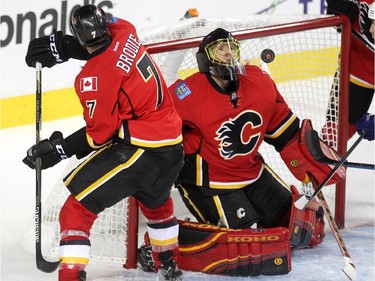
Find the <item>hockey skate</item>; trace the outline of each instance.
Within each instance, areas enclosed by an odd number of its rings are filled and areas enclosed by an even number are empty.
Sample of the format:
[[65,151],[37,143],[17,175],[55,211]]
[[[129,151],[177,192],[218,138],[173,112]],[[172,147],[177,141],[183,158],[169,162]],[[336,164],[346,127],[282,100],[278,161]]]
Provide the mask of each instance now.
[[139,266],[143,271],[148,272],[155,272],[154,267],[155,269],[155,263],[152,257],[152,253],[151,246],[147,246],[143,245],[137,250],[137,261]]
[[162,263],[158,271],[157,280],[160,281],[164,280],[177,281],[182,281],[182,273],[179,269],[176,262],[173,259],[173,252],[171,251],[167,251],[159,254],[159,258]]

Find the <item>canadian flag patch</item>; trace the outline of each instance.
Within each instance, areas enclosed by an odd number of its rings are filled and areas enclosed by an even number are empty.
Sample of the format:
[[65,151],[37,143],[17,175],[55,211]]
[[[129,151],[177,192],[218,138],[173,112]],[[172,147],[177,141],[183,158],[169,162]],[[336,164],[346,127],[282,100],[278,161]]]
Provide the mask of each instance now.
[[80,91],[82,92],[93,91],[97,91],[97,77],[83,77],[85,78],[81,78],[80,83]]

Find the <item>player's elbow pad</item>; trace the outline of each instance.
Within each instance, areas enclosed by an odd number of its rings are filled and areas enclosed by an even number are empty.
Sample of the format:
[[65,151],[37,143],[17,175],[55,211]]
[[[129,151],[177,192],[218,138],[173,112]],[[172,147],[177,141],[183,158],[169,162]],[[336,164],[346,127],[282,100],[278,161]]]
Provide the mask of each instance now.
[[[314,158],[310,152],[306,143],[306,132],[309,130],[313,130],[311,120],[305,119],[302,123],[301,129],[297,133],[284,147],[279,154],[291,172],[296,178],[302,182],[306,183],[310,181],[310,175],[319,183],[323,182],[334,166],[326,164],[323,164],[314,159]],[[345,176],[345,168],[340,167],[337,171],[332,177],[327,184],[333,184],[338,182],[342,180]]]

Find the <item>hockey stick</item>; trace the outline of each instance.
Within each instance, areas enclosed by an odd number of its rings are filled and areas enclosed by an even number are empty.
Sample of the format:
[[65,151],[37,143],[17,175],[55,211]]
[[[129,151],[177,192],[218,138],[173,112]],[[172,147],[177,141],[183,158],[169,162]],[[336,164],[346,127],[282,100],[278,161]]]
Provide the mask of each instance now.
[[[36,265],[39,270],[43,272],[50,273],[54,271],[58,268],[60,262],[50,262],[44,259],[42,254],[41,239],[42,230],[41,226],[42,222],[42,214],[41,191],[41,173],[42,161],[39,156],[36,160],[35,171],[36,169],[36,194],[35,217],[35,238],[36,260]],[[41,63],[37,62],[36,65],[36,144],[39,144],[41,137],[41,119],[42,112],[41,108],[42,100],[42,88],[41,90],[42,67]]]
[[[328,205],[326,201],[322,192],[318,192],[317,195],[323,209],[325,215],[329,223],[330,227],[344,258],[345,266],[342,270],[347,276],[351,280],[355,280],[356,276],[356,270],[354,264],[346,247],[345,243],[342,238],[337,225],[332,215]],[[274,60],[275,56],[274,52],[270,49],[264,49],[261,54],[261,68],[265,71],[271,75],[267,64]],[[334,168],[336,169],[327,179],[322,186],[316,187],[317,185],[315,179],[310,176],[313,185],[315,190],[321,189],[329,180],[334,174],[341,165],[338,165]],[[355,147],[354,144],[345,157],[344,161]],[[365,135],[363,132],[358,142],[359,143]],[[319,138],[316,131],[311,130],[315,133],[319,144]],[[311,201],[307,201],[303,207],[307,205]],[[304,196],[300,198],[307,198]],[[306,139],[310,139],[308,136]],[[311,198],[314,198],[314,194]],[[297,198],[296,202],[299,200]]]
[[254,14],[263,14],[267,12],[272,9],[276,8],[279,5],[287,1],[288,0],[281,0],[277,1],[273,1],[271,5],[268,7]]
[[301,210],[305,208],[305,206],[311,202],[317,195],[328,182],[337,171],[343,164],[352,152],[362,140],[364,138],[366,131],[365,132],[364,130],[360,136],[345,154],[335,166],[323,181],[315,190],[315,191],[312,195],[308,197],[306,196],[302,196],[295,201],[294,203],[295,207]]
[[[321,163],[335,165],[339,162],[339,159],[333,159],[326,156],[322,149],[320,145],[321,140],[320,139],[317,132],[315,130],[311,130],[311,131],[306,132],[306,143],[308,148],[314,159]],[[346,167],[355,168],[374,170],[375,166],[372,164],[363,163],[349,162],[345,161],[342,166]]]
[[[348,251],[345,243],[340,233],[337,225],[334,219],[330,210],[327,202],[322,192],[321,192],[317,194],[317,196],[322,207],[327,220],[338,245],[342,254],[344,258],[345,263],[345,267],[342,270],[347,276],[350,280],[355,280],[356,278],[356,269],[354,264]],[[317,186],[317,184],[314,178],[310,177],[312,179],[312,183],[315,189]]]

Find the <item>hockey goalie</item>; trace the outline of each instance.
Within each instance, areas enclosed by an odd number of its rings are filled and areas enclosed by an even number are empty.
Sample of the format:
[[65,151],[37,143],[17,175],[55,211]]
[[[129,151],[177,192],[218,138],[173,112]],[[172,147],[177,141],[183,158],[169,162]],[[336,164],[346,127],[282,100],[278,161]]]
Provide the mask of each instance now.
[[[314,247],[322,242],[324,235],[324,225],[323,212],[318,202],[314,200],[302,210],[295,209],[293,203],[300,195],[296,187],[289,186],[280,179],[258,152],[259,147],[263,141],[275,147],[288,168],[299,181],[307,183],[313,178],[320,184],[333,168],[316,161],[307,148],[306,132],[313,130],[311,120],[305,119],[301,122],[286,103],[269,74],[257,66],[240,64],[240,43],[227,31],[221,28],[217,28],[204,37],[200,44],[196,55],[199,72],[183,80],[178,79],[169,87],[177,110],[183,121],[183,140],[185,160],[176,185],[185,204],[197,222],[180,221],[179,243],[180,247],[178,262],[181,269],[216,274],[240,276],[272,275],[287,274],[291,269],[291,249]],[[153,260],[149,250],[149,241],[146,233],[145,245],[138,250],[139,262],[144,270],[156,270],[158,266]],[[341,167],[328,183],[338,183],[345,175],[345,169]],[[162,69],[168,68],[163,64]]]
[[[192,204],[186,202],[190,195],[186,193],[182,195],[186,205],[195,217],[198,222],[179,220],[179,251],[178,262],[181,269],[221,275],[238,276],[279,275],[286,274],[291,271],[291,252],[298,249],[315,247],[323,242],[325,225],[322,208],[316,200],[312,200],[303,210],[296,209],[293,203],[300,195],[296,187],[291,186],[289,192],[289,203],[285,210],[273,224],[262,224],[261,220],[245,225],[239,225],[240,219],[229,219],[229,217],[246,218],[246,210],[241,208],[249,198],[243,194],[243,198],[235,197],[238,202],[231,201],[231,205],[222,205],[222,216],[215,225],[204,218],[205,214],[219,210],[192,210]],[[312,130],[310,121],[304,120],[299,136],[294,140],[298,143],[298,147],[301,157],[298,161],[304,158],[306,166],[312,165],[315,161],[306,146],[306,142],[313,141],[304,137],[312,135],[306,132]],[[138,264],[145,271],[156,271],[158,266],[153,260],[149,239],[146,232],[144,245],[138,249]],[[344,169],[342,168],[331,183],[336,182],[345,176]],[[325,151],[334,153],[330,157],[338,157],[331,148],[325,147]],[[325,175],[331,168],[325,165],[317,164],[319,166],[329,168],[324,172],[318,172]],[[178,190],[185,190],[182,184],[178,184]],[[234,214],[228,212],[231,208],[238,211]],[[296,161],[298,157],[292,157],[287,160]],[[317,145],[325,145],[324,141],[319,141]],[[225,218],[230,227],[223,224]],[[208,200],[206,196],[201,195],[203,200]],[[261,187],[253,184],[253,189]],[[218,202],[226,204],[223,199]],[[266,191],[272,193],[271,188]]]

